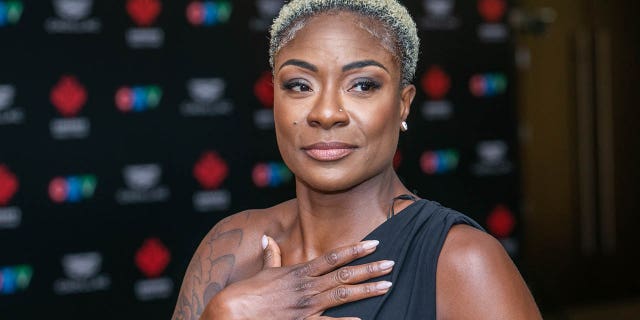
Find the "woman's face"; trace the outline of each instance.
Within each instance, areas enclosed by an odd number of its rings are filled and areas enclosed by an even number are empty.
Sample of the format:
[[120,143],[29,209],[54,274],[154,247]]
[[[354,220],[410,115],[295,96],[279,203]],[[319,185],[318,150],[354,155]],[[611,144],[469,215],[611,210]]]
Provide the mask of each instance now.
[[341,12],[333,14],[325,14],[312,18],[277,54],[274,67],[274,104],[275,126],[279,149],[284,160],[300,182],[318,191],[331,192],[346,190],[392,169],[392,160],[397,146],[400,124],[407,117],[410,104],[415,94],[414,86],[400,87],[401,69],[396,59],[370,31],[382,28],[378,23],[351,13]]

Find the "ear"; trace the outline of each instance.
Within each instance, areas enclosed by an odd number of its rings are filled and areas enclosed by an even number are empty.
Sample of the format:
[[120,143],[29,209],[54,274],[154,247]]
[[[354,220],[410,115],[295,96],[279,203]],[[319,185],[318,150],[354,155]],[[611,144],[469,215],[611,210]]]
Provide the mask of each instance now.
[[401,110],[400,108],[402,122],[403,121],[405,121],[409,115],[411,104],[416,94],[416,89],[414,85],[410,84],[401,89]]

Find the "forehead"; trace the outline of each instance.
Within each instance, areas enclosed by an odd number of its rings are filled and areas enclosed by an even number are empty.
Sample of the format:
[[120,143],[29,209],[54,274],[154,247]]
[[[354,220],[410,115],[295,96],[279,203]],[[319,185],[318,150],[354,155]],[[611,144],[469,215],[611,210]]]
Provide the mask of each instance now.
[[276,56],[276,65],[283,62],[283,57],[291,58],[290,55],[302,55],[310,58],[316,54],[325,54],[332,53],[336,58],[363,55],[358,59],[374,58],[395,68],[399,67],[398,57],[395,51],[393,36],[383,23],[372,18],[356,13],[344,11],[332,11],[322,13],[292,24],[288,42],[282,47]]

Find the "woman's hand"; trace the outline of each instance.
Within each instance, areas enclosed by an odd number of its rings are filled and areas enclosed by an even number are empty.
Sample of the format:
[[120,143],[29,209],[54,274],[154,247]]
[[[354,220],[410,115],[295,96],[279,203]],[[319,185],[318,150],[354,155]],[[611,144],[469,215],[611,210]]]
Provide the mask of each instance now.
[[294,266],[282,267],[280,249],[274,240],[265,236],[263,240],[263,269],[253,277],[231,284],[216,295],[208,304],[201,318],[209,320],[232,319],[333,319],[319,315],[327,309],[350,302],[384,294],[389,290],[391,283],[387,281],[363,283],[361,282],[387,274],[392,270],[393,261],[381,261],[355,266],[342,266],[375,251],[378,241],[374,240],[366,241],[332,250],[321,257]]

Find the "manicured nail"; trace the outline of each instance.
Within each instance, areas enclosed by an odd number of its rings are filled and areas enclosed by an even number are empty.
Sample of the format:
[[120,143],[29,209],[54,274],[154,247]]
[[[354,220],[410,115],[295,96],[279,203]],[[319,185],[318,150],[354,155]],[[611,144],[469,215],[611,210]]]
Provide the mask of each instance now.
[[376,289],[379,290],[384,290],[389,289],[392,285],[392,283],[388,281],[383,281],[376,284]]
[[363,242],[362,247],[363,249],[368,250],[376,247],[377,245],[378,247],[379,241],[377,240],[368,240]]
[[393,261],[384,261],[380,263],[379,266],[381,270],[385,270],[389,269],[394,266],[395,262]]
[[268,245],[268,239],[266,235],[263,235],[261,241],[263,251]]

